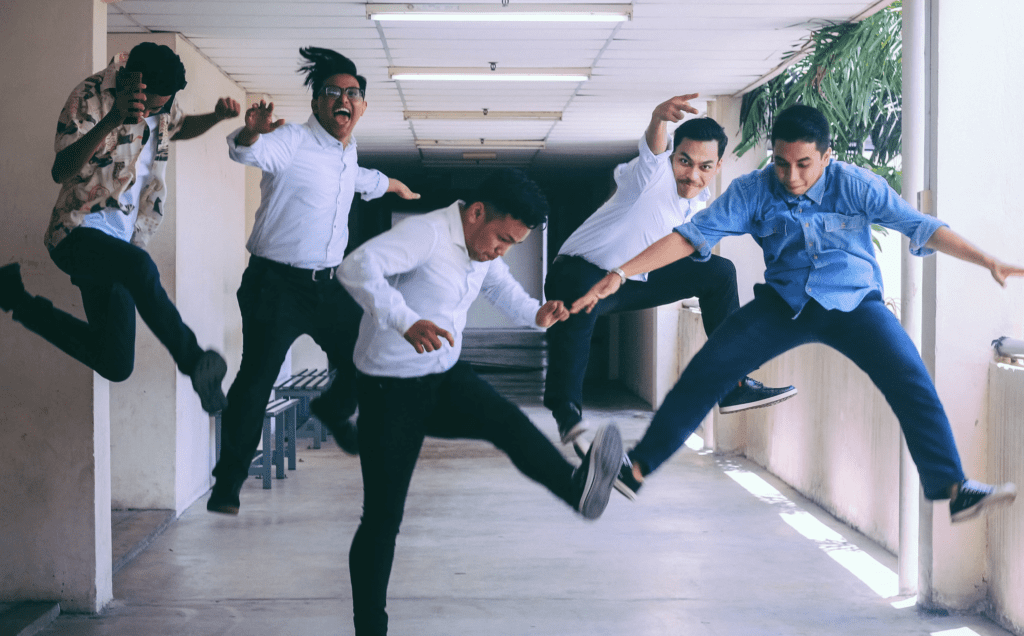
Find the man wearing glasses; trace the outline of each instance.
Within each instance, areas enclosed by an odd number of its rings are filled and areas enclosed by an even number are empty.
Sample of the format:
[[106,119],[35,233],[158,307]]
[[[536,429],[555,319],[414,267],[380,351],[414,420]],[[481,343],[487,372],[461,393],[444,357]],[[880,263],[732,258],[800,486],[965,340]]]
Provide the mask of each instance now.
[[0,308],[13,312],[13,318],[110,381],[124,381],[133,373],[135,355],[136,311],[170,353],[181,372],[189,376],[206,412],[221,411],[225,400],[221,385],[227,369],[225,361],[216,351],[200,349],[194,332],[187,326],[162,286],[157,266],[144,248],[163,218],[167,192],[165,177],[170,142],[198,137],[222,120],[238,116],[240,105],[231,98],[220,98],[212,113],[186,116],[174,102],[175,94],[186,86],[185,69],[179,57],[168,47],[144,41],[130,51],[117,54],[106,69],[84,80],[72,92],[59,116],[51,176],[61,187],[44,240],[53,261],[80,289],[86,322],[54,307],[48,299],[26,293],[20,275],[19,262],[0,267]]
[[356,453],[355,436],[348,419],[355,411],[353,351],[362,311],[335,278],[335,268],[341,263],[348,240],[348,218],[354,193],[359,192],[365,201],[393,192],[406,199],[420,198],[399,181],[357,165],[356,143],[351,133],[367,107],[365,96],[366,82],[350,59],[332,50],[310,47],[299,50],[307,63],[300,68],[312,90],[312,114],[305,124],[289,124],[273,118],[273,105],[262,101],[246,110],[244,126],[228,135],[229,156],[235,161],[262,169],[261,201],[247,246],[251,257],[237,294],[243,322],[243,353],[240,369],[228,393],[228,405],[222,416],[222,454],[213,472],[216,481],[207,506],[209,511],[230,514],[239,513],[239,493],[260,438],[265,407],[290,345],[301,335],[308,334],[324,350],[337,375],[329,390],[311,404],[311,411],[328,427],[337,442],[347,451]]

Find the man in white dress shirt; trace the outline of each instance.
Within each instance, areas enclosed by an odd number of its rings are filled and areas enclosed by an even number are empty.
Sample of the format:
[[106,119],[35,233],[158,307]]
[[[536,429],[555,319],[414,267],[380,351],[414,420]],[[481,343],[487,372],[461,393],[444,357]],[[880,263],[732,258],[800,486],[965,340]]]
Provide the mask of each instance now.
[[366,81],[347,57],[330,50],[311,47],[299,51],[308,63],[301,68],[312,91],[312,115],[304,125],[284,125],[284,120],[273,120],[273,104],[259,103],[246,111],[245,126],[228,135],[229,154],[233,160],[262,169],[261,201],[247,246],[251,257],[237,294],[243,322],[243,352],[241,366],[228,394],[229,406],[223,411],[221,456],[213,472],[216,481],[206,508],[212,512],[238,514],[239,492],[259,442],[265,407],[290,345],[302,334],[308,334],[324,351],[337,374],[329,390],[311,404],[311,410],[330,430],[342,448],[351,432],[345,426],[356,407],[352,353],[361,310],[335,279],[335,268],[341,263],[348,240],[348,217],[354,194],[358,191],[366,201],[392,191],[407,199],[419,198],[403,184],[376,171],[358,167],[353,129],[366,109],[365,93]]
[[[706,263],[686,258],[647,274],[627,278],[615,269],[692,217],[711,196],[706,187],[719,170],[728,140],[723,128],[711,118],[697,118],[684,122],[675,131],[674,148],[668,144],[667,123],[681,121],[686,113],[698,113],[689,103],[697,94],[675,96],[655,108],[648,128],[639,143],[639,157],[615,169],[616,192],[564,242],[547,275],[544,291],[549,298],[573,302],[611,271],[619,274],[624,285],[618,294],[600,301],[592,312],[576,314],[551,328],[548,335],[549,357],[544,403],[554,414],[562,442],[568,444],[585,430],[582,415],[583,384],[595,323],[600,315],[655,307],[697,296],[707,335],[739,306],[735,268],[730,261],[714,254]],[[795,387],[769,388],[750,378],[743,378],[732,392],[719,403],[720,412],[727,413],[772,405],[796,394]]]
[[364,309],[354,358],[358,371],[359,420],[358,431],[364,490],[363,515],[349,554],[356,636],[381,636],[387,633],[386,597],[397,535],[412,474],[425,436],[487,440],[509,456],[516,467],[590,520],[603,513],[622,454],[621,436],[613,424],[600,429],[581,467],[574,468],[517,406],[502,397],[459,358],[468,308],[480,293],[517,324],[545,328],[569,316],[562,301],[549,301],[542,306],[514,280],[501,256],[546,220],[548,205],[538,186],[520,171],[505,169],[489,175],[473,198],[427,214],[411,217],[355,250],[338,269],[341,282]]

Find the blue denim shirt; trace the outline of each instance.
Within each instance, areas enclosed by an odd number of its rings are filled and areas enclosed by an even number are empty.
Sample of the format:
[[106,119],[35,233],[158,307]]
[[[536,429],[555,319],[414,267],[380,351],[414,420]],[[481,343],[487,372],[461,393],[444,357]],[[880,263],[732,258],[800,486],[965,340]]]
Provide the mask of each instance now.
[[724,236],[750,234],[762,248],[766,266],[765,279],[798,314],[812,297],[825,308],[851,312],[871,291],[883,292],[881,272],[875,257],[870,227],[873,223],[903,233],[911,239],[910,253],[925,257],[935,251],[924,247],[934,232],[945,223],[916,211],[874,173],[847,163],[832,160],[816,183],[804,195],[794,196],[778,181],[773,164],[734,180],[724,194],[686,223],[674,228],[700,252],[695,260],[708,260],[712,249]]

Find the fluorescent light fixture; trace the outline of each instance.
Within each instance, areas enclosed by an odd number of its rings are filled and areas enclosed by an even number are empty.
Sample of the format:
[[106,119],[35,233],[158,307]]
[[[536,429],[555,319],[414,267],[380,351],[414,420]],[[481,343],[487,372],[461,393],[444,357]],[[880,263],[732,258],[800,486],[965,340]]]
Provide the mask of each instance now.
[[516,150],[539,149],[545,148],[545,142],[541,140],[499,140],[477,139],[451,140],[423,139],[416,139],[415,144],[418,149],[426,149],[430,148],[439,149],[468,150],[492,150],[499,149]]
[[494,4],[470,3],[463,4],[409,3],[390,4],[372,3],[366,5],[367,19],[381,21],[416,21],[537,22],[621,22],[632,20],[633,4],[512,4],[505,6]]
[[396,80],[470,81],[549,81],[580,82],[589,80],[591,69],[587,68],[497,68],[490,70],[472,67],[389,67],[389,78]]
[[462,152],[462,158],[466,160],[497,160],[497,152]]
[[562,113],[558,111],[492,111],[487,109],[472,111],[404,111],[404,120],[537,120],[558,121],[562,119]]

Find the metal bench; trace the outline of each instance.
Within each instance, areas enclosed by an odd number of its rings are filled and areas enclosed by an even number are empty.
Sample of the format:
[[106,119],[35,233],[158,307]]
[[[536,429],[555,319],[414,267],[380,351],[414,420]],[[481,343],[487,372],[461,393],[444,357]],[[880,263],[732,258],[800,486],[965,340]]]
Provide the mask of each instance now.
[[278,398],[290,398],[299,400],[298,419],[303,423],[298,426],[303,427],[307,423],[311,423],[313,442],[313,448],[317,449],[321,448],[321,442],[327,440],[327,432],[318,419],[311,416],[309,405],[312,399],[317,397],[329,387],[333,378],[334,374],[326,369],[305,369],[289,377],[289,378],[280,384],[274,387],[274,395]]
[[[285,469],[286,462],[289,470],[296,469],[296,443],[297,413],[300,401],[295,399],[279,398],[270,401],[265,411],[262,433],[262,446],[249,465],[248,474],[262,477],[264,489],[271,489],[271,467],[276,466],[276,479],[286,478]],[[220,457],[222,436],[221,427],[221,414],[214,415],[215,423],[215,436],[216,458]]]

